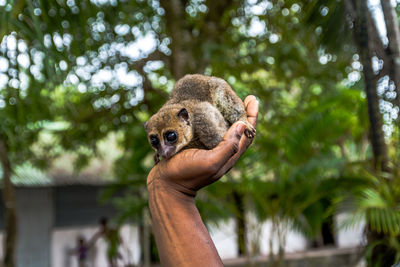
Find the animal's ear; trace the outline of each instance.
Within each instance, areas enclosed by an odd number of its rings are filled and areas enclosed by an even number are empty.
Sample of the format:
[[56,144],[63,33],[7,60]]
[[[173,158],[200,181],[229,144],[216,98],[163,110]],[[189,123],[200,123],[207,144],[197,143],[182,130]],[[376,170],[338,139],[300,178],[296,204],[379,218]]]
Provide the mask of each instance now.
[[144,128],[145,130],[147,126],[147,122],[143,122],[142,125]]
[[182,108],[178,113],[177,115],[179,115],[177,116],[186,121],[190,120],[189,119],[189,116],[188,111],[184,108]]

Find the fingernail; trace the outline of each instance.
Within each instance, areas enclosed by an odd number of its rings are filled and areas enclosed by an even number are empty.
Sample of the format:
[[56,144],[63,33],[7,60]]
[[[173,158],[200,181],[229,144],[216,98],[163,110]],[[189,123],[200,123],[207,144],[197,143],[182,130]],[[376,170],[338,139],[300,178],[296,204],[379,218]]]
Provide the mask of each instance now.
[[243,133],[246,127],[246,126],[245,124],[240,122],[237,126],[236,129],[237,134],[241,136]]

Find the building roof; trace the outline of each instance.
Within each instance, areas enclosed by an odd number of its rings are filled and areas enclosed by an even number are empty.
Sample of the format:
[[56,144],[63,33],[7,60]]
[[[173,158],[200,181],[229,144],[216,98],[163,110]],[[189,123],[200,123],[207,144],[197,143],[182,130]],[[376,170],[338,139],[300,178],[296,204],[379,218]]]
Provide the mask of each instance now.
[[[77,158],[77,154],[73,152],[65,152],[60,156],[52,160],[50,168],[45,171],[38,169],[28,162],[14,167],[14,173],[11,179],[15,186],[22,187],[48,187],[57,186],[80,185],[105,185],[115,182],[115,177],[113,173],[114,162],[122,155],[122,150],[117,146],[118,133],[112,133],[103,140],[98,143],[97,148],[96,156],[91,158],[87,165],[77,172],[74,163]],[[0,165],[0,183],[2,178],[2,171]]]
[[[15,168],[14,173],[11,178],[14,185],[18,187],[47,187],[58,186],[81,185],[98,185],[96,186],[111,184],[114,180],[112,177],[102,176],[101,173],[68,173],[62,170],[55,171],[53,170],[50,174],[33,166],[30,164],[23,164]],[[0,180],[2,176],[2,171],[0,167]]]

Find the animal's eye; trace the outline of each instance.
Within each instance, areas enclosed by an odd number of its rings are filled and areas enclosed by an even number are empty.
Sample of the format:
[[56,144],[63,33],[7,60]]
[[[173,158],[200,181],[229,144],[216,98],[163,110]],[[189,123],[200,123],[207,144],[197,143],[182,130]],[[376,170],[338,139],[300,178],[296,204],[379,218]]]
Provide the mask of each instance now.
[[175,133],[176,132],[170,131],[166,133],[165,136],[166,140],[171,143],[175,142],[177,139],[177,134]]
[[157,136],[152,135],[151,137],[150,135],[150,141],[151,145],[155,147],[159,144],[159,140]]

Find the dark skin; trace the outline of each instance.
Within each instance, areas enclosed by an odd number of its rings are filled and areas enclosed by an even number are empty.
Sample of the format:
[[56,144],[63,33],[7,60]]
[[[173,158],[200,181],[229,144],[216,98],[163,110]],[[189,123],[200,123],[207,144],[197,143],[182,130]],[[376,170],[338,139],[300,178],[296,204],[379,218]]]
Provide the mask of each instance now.
[[[212,150],[192,149],[184,150],[167,160],[160,161],[150,172],[147,179],[147,184],[149,195],[149,205],[152,218],[153,229],[161,261],[162,266],[223,266],[222,262],[210,236],[202,221],[195,204],[195,197],[198,190],[218,180],[231,169],[243,153],[247,150],[253,139],[246,137],[243,133],[246,127],[243,122],[235,122],[228,130],[220,144]],[[258,102],[254,96],[248,96],[244,102],[248,119],[255,129],[258,111]]]

